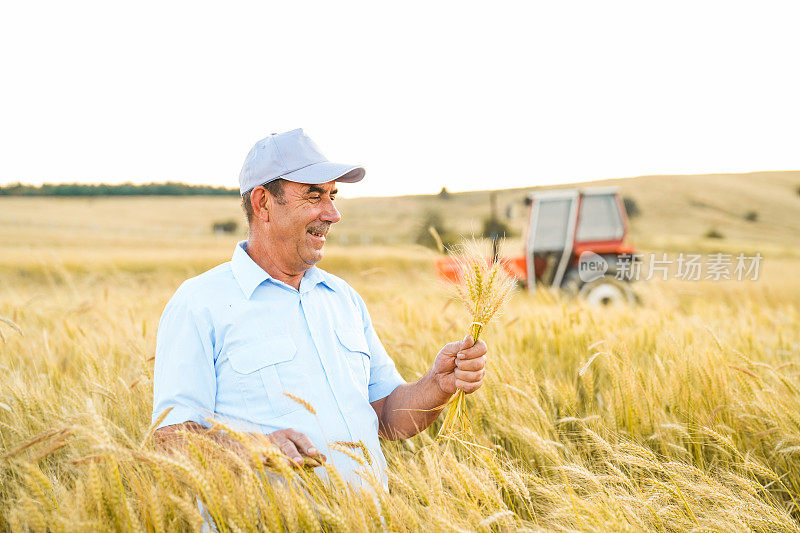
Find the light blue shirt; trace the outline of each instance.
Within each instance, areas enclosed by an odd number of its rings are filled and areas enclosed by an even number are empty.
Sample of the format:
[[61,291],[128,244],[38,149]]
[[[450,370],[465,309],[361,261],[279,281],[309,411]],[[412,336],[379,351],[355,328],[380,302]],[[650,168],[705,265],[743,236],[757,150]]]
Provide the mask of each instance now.
[[[403,381],[374,330],[366,306],[356,291],[341,279],[313,266],[305,272],[298,290],[270,276],[246,254],[246,240],[237,244],[231,260],[184,282],[169,301],[159,322],[155,360],[153,421],[167,408],[173,408],[158,427],[192,421],[208,426],[207,418],[221,419],[242,430],[269,433],[290,427],[306,434],[347,480],[358,485],[360,478],[355,471],[364,467],[327,445],[334,441],[364,442],[374,461],[373,471],[386,487],[386,463],[378,440],[378,419],[370,403],[387,396]],[[309,402],[317,412],[312,414],[283,393],[289,393]]]

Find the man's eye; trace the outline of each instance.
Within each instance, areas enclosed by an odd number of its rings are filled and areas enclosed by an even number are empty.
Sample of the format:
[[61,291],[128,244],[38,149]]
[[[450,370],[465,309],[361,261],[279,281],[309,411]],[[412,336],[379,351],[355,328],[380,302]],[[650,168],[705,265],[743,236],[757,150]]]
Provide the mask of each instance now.
[[309,197],[310,200],[315,201],[319,201],[321,198],[321,196],[317,195],[313,195]]

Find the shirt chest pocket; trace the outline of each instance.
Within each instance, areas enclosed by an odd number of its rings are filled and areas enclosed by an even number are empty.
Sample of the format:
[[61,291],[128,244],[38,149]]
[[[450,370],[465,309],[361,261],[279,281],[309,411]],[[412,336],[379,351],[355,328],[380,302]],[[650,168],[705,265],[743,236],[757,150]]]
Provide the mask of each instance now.
[[256,422],[265,423],[274,418],[285,415],[302,407],[286,397],[284,393],[292,393],[288,386],[293,385],[292,375],[302,374],[302,370],[294,368],[293,364],[297,351],[295,343],[287,333],[259,336],[246,343],[239,344],[231,349],[228,355],[229,362],[244,402],[248,418]]
[[369,348],[363,331],[356,328],[352,328],[337,326],[335,331],[339,344],[338,348],[349,373],[359,386],[359,390],[366,395],[369,382],[370,370],[370,363]]

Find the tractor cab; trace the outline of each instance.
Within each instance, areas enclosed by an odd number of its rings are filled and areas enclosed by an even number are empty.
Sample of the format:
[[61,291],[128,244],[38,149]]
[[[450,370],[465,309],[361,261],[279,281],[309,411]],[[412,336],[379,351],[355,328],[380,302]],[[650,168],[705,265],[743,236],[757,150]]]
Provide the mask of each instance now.
[[[579,295],[594,303],[607,304],[618,302],[634,303],[637,299],[629,287],[628,276],[616,276],[622,255],[630,262],[633,257],[633,247],[625,243],[628,231],[626,210],[616,187],[589,187],[532,192],[527,199],[530,208],[524,243],[526,252],[523,257],[499,258],[507,272],[533,292],[539,287],[549,287],[566,290],[573,294]],[[437,269],[441,277],[454,281],[458,279],[457,263],[450,258],[444,257],[437,260]]]
[[616,188],[597,187],[593,188],[552,190],[531,193],[529,197],[530,211],[529,222],[526,234],[526,279],[533,281],[526,284],[531,292],[539,285],[560,288],[579,292],[601,303],[609,303],[613,300],[631,300],[633,296],[628,287],[615,276],[620,255],[631,257],[634,248],[625,243],[628,229],[625,207]]

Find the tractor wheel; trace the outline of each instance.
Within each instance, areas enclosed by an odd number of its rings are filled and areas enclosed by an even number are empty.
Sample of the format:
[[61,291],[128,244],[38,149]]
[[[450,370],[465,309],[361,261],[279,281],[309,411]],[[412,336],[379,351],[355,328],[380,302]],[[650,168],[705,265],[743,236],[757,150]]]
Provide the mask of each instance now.
[[590,303],[596,305],[610,305],[623,304],[632,305],[636,303],[637,298],[630,288],[628,283],[611,278],[604,277],[584,284],[580,287],[579,294],[583,298]]

